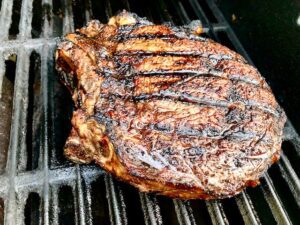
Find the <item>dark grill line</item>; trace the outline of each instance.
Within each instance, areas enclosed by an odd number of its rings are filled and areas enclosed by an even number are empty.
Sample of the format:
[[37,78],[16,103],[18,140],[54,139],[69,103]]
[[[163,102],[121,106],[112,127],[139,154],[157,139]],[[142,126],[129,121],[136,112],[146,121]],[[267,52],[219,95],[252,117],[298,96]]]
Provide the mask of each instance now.
[[[149,94],[144,94],[136,96],[126,95],[121,95],[114,93],[107,93],[109,94],[100,93],[100,97],[102,98],[106,98],[115,97],[126,100],[139,101],[143,101],[153,99],[172,99],[186,103],[192,103],[197,104],[217,107],[224,108],[230,108],[232,105],[240,103],[240,102],[218,101],[212,99],[208,99],[202,98],[202,99],[194,97],[184,93],[180,94],[176,92],[167,90],[163,90],[158,92]],[[278,118],[282,115],[278,112],[271,108],[262,106],[253,102],[246,102],[248,103],[241,102],[242,103],[246,108],[246,110],[249,109],[253,108],[257,110],[261,110],[262,112],[270,114],[276,118]]]
[[[168,51],[159,52],[155,52],[149,51],[151,52],[143,51],[133,51],[128,50],[124,51],[115,51],[113,55],[116,56],[136,56],[134,55],[143,56],[178,56],[201,57],[205,57],[210,59],[221,60],[225,59],[226,60],[231,60],[240,62],[244,62],[244,61],[237,59],[232,58],[231,56],[225,55],[219,55],[221,56],[213,55],[205,55],[205,53],[194,53],[193,51],[189,52],[180,52],[172,51],[168,52]],[[64,40],[72,43],[83,50],[85,52],[88,54],[90,54],[87,52],[75,42],[69,39]],[[86,38],[89,40],[91,39],[89,38],[88,39],[85,35],[83,34],[79,33],[77,34],[83,38]],[[95,39],[92,40],[95,41],[97,44],[97,40]]]
[[[219,101],[214,100],[212,99],[208,99],[202,98],[202,99],[194,97],[184,93],[180,93],[180,94],[176,92],[167,90],[163,90],[156,93],[151,93],[151,95],[147,94],[133,97],[134,100],[138,101],[151,99],[156,98],[167,98],[174,99],[180,101],[194,103],[198,104],[211,106],[220,107],[230,108],[230,106],[240,102]],[[275,111],[271,108],[262,106],[253,102],[242,102],[243,106],[244,104],[246,108],[251,108],[253,107],[257,109],[261,110],[266,113],[268,113],[278,118],[280,117],[279,113]]]
[[118,41],[120,43],[124,42],[128,40],[139,39],[146,39],[144,40],[151,39],[149,40],[160,38],[158,39],[169,40],[176,38],[179,39],[183,39],[187,38],[185,37],[180,38],[173,34],[167,34],[169,35],[161,34],[163,35],[147,34],[141,34],[137,35],[127,34],[122,34],[117,36],[112,39],[114,41]]
[[[211,75],[215,77],[224,78],[226,79],[226,77],[222,76],[225,73],[222,71],[218,71],[210,68],[208,72],[201,73],[196,71],[191,70],[173,71],[154,71],[148,72],[142,73],[144,72],[139,72],[139,74],[146,75],[162,75],[175,74],[173,75],[179,74],[183,74],[185,73],[193,75]],[[240,81],[245,83],[252,84],[258,87],[261,87],[259,82],[256,82],[250,79],[244,78],[241,76],[237,78],[232,76],[231,75],[227,79],[236,81]],[[217,60],[218,62],[222,60],[231,60],[240,62],[240,60],[235,60],[229,56],[218,59],[210,56],[206,56],[203,54],[202,54],[191,55],[194,57],[200,57]],[[158,55],[165,56],[170,56],[174,55],[181,56],[192,56],[188,54],[173,53],[175,54],[169,54],[166,52],[162,53],[158,53]],[[81,47],[76,43],[70,40],[68,40],[79,48],[86,53],[88,57],[93,61],[91,62],[95,61],[90,56],[88,52],[87,52]],[[119,54],[115,53],[115,56],[127,56],[127,54],[117,55]],[[151,56],[155,56],[156,54],[149,53],[148,55]],[[132,75],[137,75],[137,73],[132,73]]]
[[[226,133],[226,130],[221,132],[214,135],[205,135],[205,132],[200,131],[191,129],[190,130],[188,129],[183,131],[177,130],[171,132],[171,130],[165,129],[161,127],[156,124],[148,124],[148,125],[140,129],[143,130],[148,129],[165,133],[166,134],[170,134],[174,133],[177,135],[181,135],[185,136],[185,135],[203,138],[214,139],[219,139],[230,138],[230,140],[234,141],[235,139],[239,141],[247,141],[253,139],[253,138],[258,136],[262,136],[259,142],[265,143],[269,143],[273,141],[268,137],[266,135],[262,135],[258,133],[248,132],[249,133],[243,132],[238,132]],[[95,119],[99,122],[101,123],[118,125],[119,126],[126,124],[129,128],[129,124],[121,120],[115,120],[109,117],[98,111],[96,112],[94,116],[89,117]],[[107,132],[110,133],[114,133],[112,132]]]
[[226,55],[205,55],[205,53],[196,53],[192,51],[181,52],[177,51],[166,51],[162,52],[144,51],[132,51],[128,50],[124,51],[123,50],[121,51],[116,51],[114,55],[117,56],[186,56],[197,57],[201,56],[202,57],[206,57],[210,59],[221,60],[231,60],[239,62],[245,62],[239,59],[234,59],[233,57]]
[[[224,56],[228,56],[228,58],[216,59],[209,57],[212,55],[206,56],[204,55],[206,54],[192,54],[194,55],[189,54],[185,54],[181,52],[172,52],[165,54],[167,52],[153,52],[153,54],[145,54],[145,56],[143,57],[139,57],[137,58],[138,60],[146,58],[150,58],[154,56],[173,56],[170,54],[174,53],[174,54],[178,53],[178,55],[173,55],[176,56],[192,58],[202,58],[210,60],[216,60],[216,64],[219,62],[223,61],[221,60],[226,60],[235,62],[239,62],[243,64],[241,65],[252,65],[247,62],[241,61],[242,60],[231,59],[230,56],[226,55],[222,55]],[[115,54],[114,57],[118,59],[124,56],[127,56],[125,52],[124,53],[123,55]],[[128,56],[132,56],[132,54],[130,53],[128,53]],[[142,51],[139,53],[143,53]]]
[[160,35],[150,34],[141,34],[137,35],[127,34],[120,35],[112,39],[112,41],[119,41],[120,43],[124,42],[128,40],[139,39],[149,39],[151,40],[159,38],[160,39],[167,40],[171,40],[175,38],[178,40],[182,40],[187,39],[195,41],[206,42],[208,42],[208,39],[204,37],[194,35],[192,36],[185,33],[183,34],[185,35],[181,36],[175,34],[163,35],[165,34]]
[[[200,76],[207,77],[214,77],[220,79],[227,79],[231,81],[235,81],[242,82],[244,83],[253,85],[260,88],[265,89],[265,88],[260,86],[260,83],[246,77],[244,79],[242,76],[238,77],[236,77],[233,75],[227,77],[223,76],[224,72],[222,71],[218,71],[214,69],[211,69],[206,72],[199,72],[195,70],[178,70],[170,71],[162,70],[142,72],[132,73],[131,75],[137,76],[140,75],[148,76],[171,75],[187,75],[187,77],[192,76],[196,77]],[[235,75],[238,76],[240,75]]]

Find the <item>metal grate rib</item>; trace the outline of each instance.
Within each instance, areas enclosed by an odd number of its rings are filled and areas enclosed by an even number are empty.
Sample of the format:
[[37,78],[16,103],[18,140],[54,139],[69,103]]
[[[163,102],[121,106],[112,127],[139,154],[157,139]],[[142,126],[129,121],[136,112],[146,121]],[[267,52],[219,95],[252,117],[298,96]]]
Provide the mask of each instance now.
[[[60,224],[60,212],[58,195],[62,187],[68,187],[73,194],[74,218],[74,223],[80,225],[91,225],[97,222],[93,218],[93,193],[91,189],[93,182],[98,179],[104,179],[103,183],[108,205],[109,217],[111,224],[130,224],[129,211],[130,204],[125,200],[124,192],[120,186],[111,176],[106,174],[98,167],[91,165],[75,165],[64,161],[57,163],[57,152],[62,151],[52,144],[53,140],[52,134],[55,130],[55,104],[57,104],[56,92],[59,87],[53,73],[54,62],[53,56],[58,36],[74,31],[77,19],[72,4],[82,3],[81,7],[84,13],[81,19],[87,21],[95,17],[93,9],[94,0],[79,0],[75,1],[65,0],[59,0],[62,19],[54,13],[52,0],[42,0],[43,16],[42,32],[38,38],[32,38],[33,0],[23,0],[20,13],[19,32],[15,40],[9,40],[9,31],[12,20],[12,12],[15,1],[7,0],[2,0],[0,16],[0,25],[1,29],[0,38],[0,94],[2,89],[2,82],[5,71],[5,61],[12,53],[17,55],[15,83],[14,87],[13,110],[10,134],[10,141],[6,169],[0,176],[0,198],[4,200],[4,222],[8,225],[24,224],[24,211],[27,206],[26,201],[31,192],[40,195],[41,207],[40,218],[36,218],[37,222],[32,220],[32,224]],[[139,9],[150,18],[158,18],[163,22],[167,21],[184,24],[189,22],[193,19],[201,19],[206,35],[220,42],[224,41],[219,33],[223,32],[228,38],[233,47],[251,63],[252,61],[213,0],[200,1],[194,0],[183,1],[177,0],[159,0],[157,4],[145,2],[145,7],[151,8],[153,12],[143,9]],[[37,169],[25,171],[28,156],[26,150],[26,124],[28,101],[28,79],[30,61],[29,56],[34,51],[41,56],[40,72],[41,76],[41,96],[43,104],[41,109],[42,121],[40,130],[42,138]],[[267,205],[272,213],[273,219],[279,224],[296,224],[295,218],[285,206],[271,178],[267,172],[262,179],[261,190]],[[165,221],[162,210],[165,210],[154,195],[136,192],[132,194],[140,200],[145,224],[162,225]],[[281,174],[292,194],[295,205],[300,209],[300,181],[289,158],[283,152],[281,159],[278,164]],[[262,214],[251,199],[250,195],[245,191],[234,198],[244,224],[262,224]],[[173,200],[171,203],[176,214],[174,224],[187,225],[201,224],[197,216],[198,211],[191,207],[190,201]],[[232,219],[224,209],[227,204],[223,201],[205,201],[212,224],[232,224]],[[102,17],[110,18],[119,5],[128,9],[133,8],[137,0],[116,0],[112,1],[101,0],[105,8],[100,8]],[[291,142],[300,156],[300,138],[289,121],[285,128],[284,134],[285,140]],[[56,24],[54,16],[62,20],[62,33],[55,29]]]

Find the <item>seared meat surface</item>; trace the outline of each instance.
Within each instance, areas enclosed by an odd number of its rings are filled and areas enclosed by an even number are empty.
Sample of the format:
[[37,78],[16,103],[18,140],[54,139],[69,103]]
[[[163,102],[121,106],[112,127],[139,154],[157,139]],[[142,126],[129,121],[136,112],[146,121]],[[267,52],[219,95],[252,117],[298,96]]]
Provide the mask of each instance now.
[[67,35],[59,45],[56,53],[57,67],[62,80],[71,92],[75,105],[72,121],[72,129],[65,146],[65,155],[73,161],[83,163],[95,162],[103,168],[117,177],[135,186],[141,191],[152,192],[172,197],[187,199],[199,198],[210,199],[229,197],[238,193],[248,186],[256,186],[259,182],[259,178],[268,167],[279,158],[283,127],[286,119],[284,113],[276,101],[269,87],[256,69],[247,63],[243,57],[231,50],[209,39],[198,36],[196,31],[187,27],[173,27],[169,25],[156,25],[131,13],[123,12],[110,19],[109,24],[102,24],[97,21],[90,21],[87,26]]

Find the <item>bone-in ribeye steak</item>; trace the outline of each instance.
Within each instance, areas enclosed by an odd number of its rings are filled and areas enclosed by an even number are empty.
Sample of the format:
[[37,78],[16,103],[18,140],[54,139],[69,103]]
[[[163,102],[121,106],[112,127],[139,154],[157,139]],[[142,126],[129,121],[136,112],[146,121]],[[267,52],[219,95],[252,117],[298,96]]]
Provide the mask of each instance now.
[[90,21],[87,26],[67,35],[59,45],[56,54],[57,68],[60,72],[62,80],[71,92],[75,105],[72,121],[72,129],[65,146],[65,155],[74,162],[88,163],[93,161],[120,179],[134,185],[141,191],[152,192],[168,196],[186,199],[198,198],[211,199],[233,196],[247,186],[254,186],[259,183],[258,179],[267,168],[279,158],[283,127],[286,120],[285,114],[276,101],[269,87],[256,69],[247,63],[243,57],[231,50],[211,40],[197,35],[201,29],[195,25],[188,27],[176,27],[169,25],[156,25],[129,12],[123,12],[111,18],[108,24],[102,24],[98,21]]

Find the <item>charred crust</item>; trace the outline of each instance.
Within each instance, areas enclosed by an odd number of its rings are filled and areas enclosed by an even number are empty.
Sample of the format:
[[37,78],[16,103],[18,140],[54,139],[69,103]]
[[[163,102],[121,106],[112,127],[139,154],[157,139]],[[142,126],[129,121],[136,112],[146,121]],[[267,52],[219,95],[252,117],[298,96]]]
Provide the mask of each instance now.
[[57,69],[64,84],[71,92],[77,108],[73,115],[72,122],[73,128],[65,145],[64,155],[77,163],[88,163],[94,161],[119,179],[128,182],[142,191],[151,192],[176,198],[189,199],[199,198],[206,199],[226,198],[237,194],[247,187],[253,187],[259,184],[259,178],[271,164],[279,160],[282,129],[286,119],[284,112],[277,103],[268,85],[255,68],[248,64],[242,56],[215,42],[197,35],[201,30],[198,22],[186,27],[176,27],[169,25],[155,25],[136,15],[124,11],[110,20],[108,26],[94,20],[72,34],[68,34],[58,46],[56,54]]

